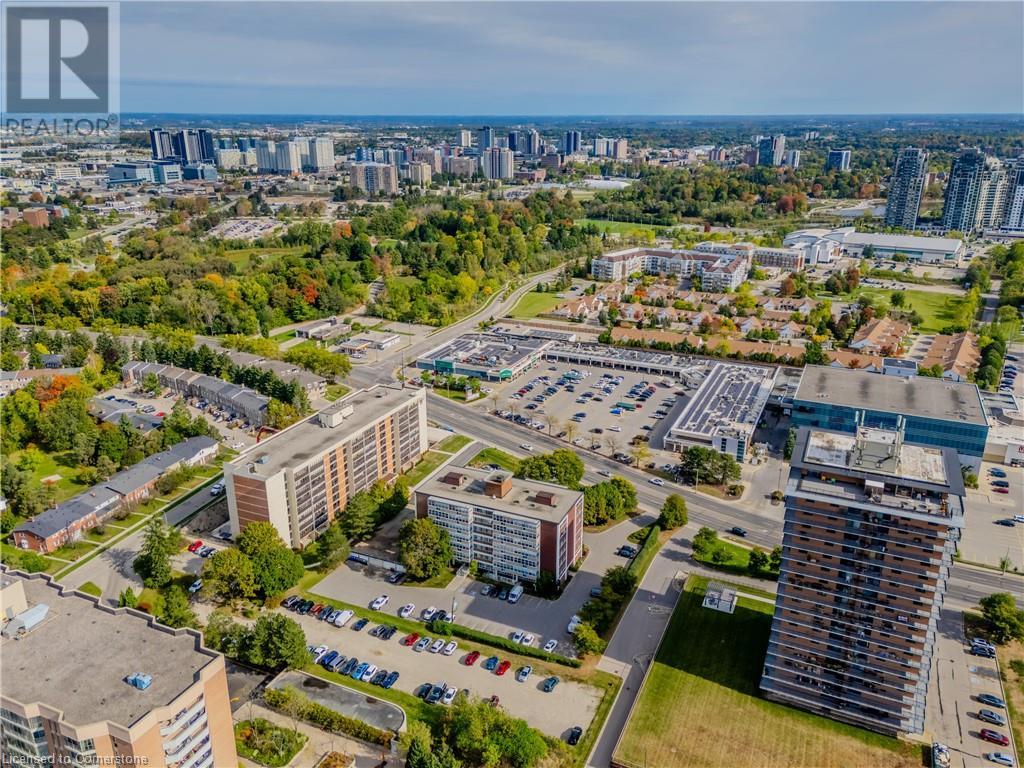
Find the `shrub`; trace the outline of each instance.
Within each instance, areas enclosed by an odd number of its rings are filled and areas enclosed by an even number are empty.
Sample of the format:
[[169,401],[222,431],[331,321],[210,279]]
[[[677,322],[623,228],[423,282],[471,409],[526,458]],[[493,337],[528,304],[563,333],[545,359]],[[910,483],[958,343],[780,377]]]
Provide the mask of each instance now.
[[273,709],[287,713],[293,713],[298,717],[326,730],[347,735],[373,744],[386,745],[390,743],[393,734],[389,731],[376,728],[360,720],[346,716],[310,699],[304,694],[291,687],[280,689],[266,689],[263,696],[265,703]]
[[239,755],[272,768],[280,768],[287,765],[304,746],[307,740],[305,735],[288,729],[282,728],[262,718],[239,722],[235,726],[235,734],[236,748]]
[[459,638],[499,648],[513,653],[575,668],[581,666],[581,662],[575,659],[571,659],[555,654],[546,652],[541,649],[517,644],[509,638],[503,638],[456,624],[451,624],[452,635]]

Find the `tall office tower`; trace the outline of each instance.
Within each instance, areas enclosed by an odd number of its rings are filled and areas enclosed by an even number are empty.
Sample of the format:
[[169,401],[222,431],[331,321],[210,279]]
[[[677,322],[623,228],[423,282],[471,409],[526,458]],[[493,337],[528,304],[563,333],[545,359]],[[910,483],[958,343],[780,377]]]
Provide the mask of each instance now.
[[901,424],[895,431],[861,427],[853,435],[803,426],[798,432],[787,489],[782,558],[774,615],[760,688],[768,698],[889,735],[922,732],[937,622],[955,549],[964,523],[964,486],[955,448],[931,447],[905,443]]
[[785,136],[780,134],[776,136],[766,136],[760,137],[757,146],[758,153],[757,158],[757,164],[761,166],[781,166],[785,158]]
[[392,195],[398,194],[399,188],[398,184],[397,167],[389,163],[367,162],[357,162],[350,165],[351,182],[352,185],[373,195],[381,194]]
[[1008,178],[1004,219],[1001,226],[1005,229],[1015,231],[1024,231],[1024,155],[1013,161],[1008,161]]
[[481,159],[481,166],[485,177],[489,179],[512,179],[514,174],[514,156],[511,150],[506,148],[492,147],[483,152]]
[[195,131],[197,144],[199,148],[199,161],[212,163],[215,159],[215,144],[213,135],[211,131],[207,129],[199,129]]
[[1003,165],[997,158],[989,157],[977,149],[968,149],[960,152],[954,160],[947,183],[943,214],[943,228],[967,232],[997,226],[1002,222],[1006,204],[1009,176]]
[[[288,545],[302,546],[321,532],[343,512],[349,498],[379,481],[390,481],[416,463],[427,448],[426,399],[423,389],[405,389],[378,385],[349,394],[315,415],[305,419],[276,434],[246,454],[223,466],[231,530],[235,535],[253,521],[269,521]],[[389,174],[396,174],[395,166],[381,165]]]
[[851,150],[830,150],[828,153],[825,166],[825,170],[836,170],[844,172],[850,170],[851,160]]
[[181,130],[173,135],[172,139],[173,153],[183,164],[187,163],[200,162],[202,155],[202,150],[199,141],[199,137],[197,132],[193,130]]
[[891,176],[886,207],[885,222],[887,226],[915,229],[927,168],[928,154],[926,150],[914,147],[907,147],[900,150],[897,155],[893,172]]
[[[2,724],[0,751],[7,765],[139,765],[182,768],[210,768],[237,765],[224,656],[204,646],[202,634],[190,628],[171,629],[138,610],[112,607],[82,593],[65,589],[45,575],[6,571],[0,574],[0,602],[7,620],[3,629],[4,676],[0,697]],[[86,664],[82,664],[84,649],[92,649]]]
[[174,155],[174,147],[171,134],[164,129],[156,128],[149,131],[152,159],[157,160],[165,159]]
[[538,131],[534,129],[530,129],[525,136],[525,154],[533,156],[540,155],[543,151],[541,137]]
[[796,169],[800,167],[801,151],[799,150],[788,150],[785,154],[784,165],[791,168]]
[[522,132],[518,130],[510,130],[507,135],[507,147],[514,152],[521,153],[523,152]]
[[215,149],[232,149],[236,148],[235,143],[232,139],[228,138],[217,138],[215,144]]
[[464,148],[468,148],[472,146],[472,131],[464,129],[459,130],[459,136],[458,145]]
[[573,154],[579,152],[582,140],[581,132],[576,130],[569,130],[564,133],[563,138],[563,149],[566,154]]
[[276,142],[272,140],[260,140],[256,142],[257,171],[263,173],[273,173],[276,169]]
[[477,149],[482,153],[489,148],[495,146],[494,135],[494,129],[488,126],[483,126],[476,131]]
[[625,138],[619,138],[614,140],[611,152],[612,157],[618,160],[624,160],[628,158],[628,140]]
[[243,152],[253,150],[256,148],[256,143],[254,139],[246,137],[242,137],[237,140],[238,149]]
[[289,140],[285,141],[277,142],[275,149],[275,169],[277,173],[291,175],[297,174],[301,171],[302,165],[300,147],[300,142]]
[[611,149],[614,140],[600,137],[594,138],[593,153],[594,157],[603,157],[611,154]]
[[309,165],[314,171],[318,171],[334,170],[336,161],[333,139],[325,137],[316,137],[309,139]]

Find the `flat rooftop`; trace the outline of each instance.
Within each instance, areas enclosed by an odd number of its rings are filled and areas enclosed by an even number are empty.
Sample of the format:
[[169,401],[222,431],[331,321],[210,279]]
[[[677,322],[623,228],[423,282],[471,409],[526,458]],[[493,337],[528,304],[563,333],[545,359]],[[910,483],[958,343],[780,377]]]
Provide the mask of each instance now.
[[[142,614],[99,606],[90,598],[68,590],[40,576],[28,577],[9,572],[4,578],[21,581],[29,608],[44,603],[49,609],[44,620],[20,638],[3,638],[0,648],[3,657],[2,694],[25,705],[40,702],[63,711],[65,720],[78,727],[105,720],[129,727],[153,709],[170,704],[194,683],[201,669],[216,661],[220,654],[202,647],[198,633],[166,628]],[[127,684],[123,679],[136,671],[153,676],[151,686],[143,692]]]
[[717,363],[711,367],[705,378],[669,430],[670,436],[689,437],[709,439],[722,429],[733,429],[749,433],[756,427],[768,398],[773,391],[775,379],[775,369],[761,366]]
[[552,345],[552,341],[544,338],[530,337],[506,336],[494,334],[464,334],[422,355],[419,360],[433,364],[437,361],[451,361],[463,364],[484,367],[490,370],[499,370],[503,368],[514,368],[533,355],[540,353]]
[[[579,499],[582,492],[542,481],[513,478],[508,471],[495,471],[466,467],[449,466],[417,487],[416,492],[431,496],[435,496],[497,510],[527,518],[553,523],[559,523]],[[511,478],[511,490],[502,498],[490,495],[485,491],[488,481],[500,482],[504,478]]]
[[804,463],[844,469],[859,468],[867,472],[921,481],[935,485],[947,485],[948,481],[943,453],[940,449],[910,444],[897,445],[896,432],[881,429],[863,428],[855,435],[825,431],[810,431],[807,440],[803,456]]
[[874,411],[987,426],[987,421],[978,388],[973,384],[949,382],[941,379],[917,376],[909,377],[883,375],[860,370],[811,366],[806,366],[794,400]]
[[[359,433],[375,422],[384,414],[406,403],[425,398],[425,391],[418,388],[405,388],[376,385],[367,389],[355,391],[336,401],[326,408],[272,436],[229,463],[235,474],[268,478],[287,468],[298,466],[332,448],[349,437]],[[334,427],[324,426],[320,420],[341,414],[340,422]],[[254,471],[248,471],[251,464]]]

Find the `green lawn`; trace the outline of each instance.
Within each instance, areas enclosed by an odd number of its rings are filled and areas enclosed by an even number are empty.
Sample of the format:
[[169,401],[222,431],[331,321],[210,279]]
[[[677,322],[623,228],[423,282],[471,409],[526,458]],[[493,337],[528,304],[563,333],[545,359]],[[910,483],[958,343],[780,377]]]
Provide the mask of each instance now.
[[52,555],[56,558],[70,561],[74,561],[86,555],[97,551],[97,547],[94,545],[85,541],[78,541],[66,545],[54,551]]
[[420,483],[435,470],[445,461],[449,458],[449,455],[432,451],[428,451],[422,458],[419,463],[405,474],[406,479],[411,487]]
[[404,582],[405,586],[431,588],[444,588],[451,582],[456,573],[451,568],[447,568],[440,573],[434,576],[421,581],[415,581],[409,578]]
[[294,338],[297,332],[293,329],[276,335],[271,337],[270,336],[271,340],[279,343],[290,339]]
[[113,525],[106,523],[90,530],[85,534],[85,538],[89,541],[99,544],[105,543],[114,537],[123,533],[126,529],[118,524]]
[[348,393],[350,389],[344,385],[340,384],[331,384],[326,387],[325,398],[326,399],[332,402],[342,397]]
[[481,467],[489,464],[493,464],[513,473],[518,469],[519,461],[513,456],[496,448],[490,447],[482,450],[469,462],[469,466],[476,467]]
[[437,395],[458,402],[466,402],[466,397],[464,389],[457,389],[449,390],[444,387],[432,387],[432,392]]
[[102,591],[100,587],[91,581],[87,581],[78,587],[78,590],[94,597],[101,597]]
[[[922,323],[914,329],[923,333],[939,333],[954,319],[951,309],[963,294],[958,291],[947,293],[913,290],[904,290],[906,302],[904,309],[908,310],[912,309],[922,316]],[[850,294],[834,298],[845,301],[856,301],[862,294],[889,302],[894,290],[867,287]],[[828,297],[832,294],[822,294]]]
[[[60,479],[51,484],[55,493],[55,501],[59,503],[87,489],[88,485],[78,480],[79,467],[69,453],[61,454],[53,454],[40,450],[36,454],[39,458],[38,464],[31,473],[32,480],[41,483],[43,478],[59,475]],[[8,455],[12,464],[17,464],[24,451],[15,451]]]
[[631,232],[639,230],[646,231],[655,231],[664,230],[670,228],[659,225],[596,219],[584,218],[575,220],[575,225],[583,225],[592,224],[598,227],[599,231],[614,234],[627,234]]
[[525,294],[511,311],[510,316],[520,319],[532,319],[539,315],[548,313],[564,302],[565,298],[560,298],[554,293],[532,291]]
[[758,689],[774,605],[741,598],[733,615],[718,612],[700,606],[707,580],[690,576],[615,755],[625,765],[661,767],[796,768],[846,768],[851,765],[908,768],[921,765],[921,746],[906,743],[759,698]]
[[710,568],[733,574],[747,576],[769,580],[777,580],[778,572],[762,571],[753,574],[748,570],[750,549],[732,543],[720,538],[718,542],[718,547],[730,555],[729,560],[718,563],[714,562],[710,557],[693,555],[695,560]]
[[19,569],[24,569],[21,559],[25,556],[39,557],[45,565],[44,572],[51,574],[55,574],[67,565],[66,564],[36,553],[30,550],[21,550],[5,542],[0,542],[0,557],[5,565],[12,568]]
[[297,255],[302,255],[308,250],[306,246],[295,246],[291,247],[271,248],[255,247],[229,250],[225,251],[224,256],[228,261],[243,270],[249,267],[254,257]]
[[451,454],[456,453],[472,442],[472,438],[464,435],[452,435],[434,447],[434,450]]

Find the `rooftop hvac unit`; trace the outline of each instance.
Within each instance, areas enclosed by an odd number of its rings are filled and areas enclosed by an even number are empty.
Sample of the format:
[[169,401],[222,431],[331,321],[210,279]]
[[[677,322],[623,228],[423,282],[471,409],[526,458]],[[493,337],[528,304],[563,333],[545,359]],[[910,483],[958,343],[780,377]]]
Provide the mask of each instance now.
[[146,690],[152,685],[152,676],[138,671],[127,676],[124,681],[138,690]]

